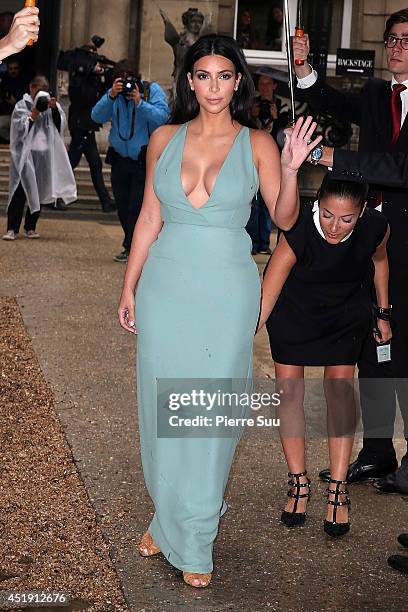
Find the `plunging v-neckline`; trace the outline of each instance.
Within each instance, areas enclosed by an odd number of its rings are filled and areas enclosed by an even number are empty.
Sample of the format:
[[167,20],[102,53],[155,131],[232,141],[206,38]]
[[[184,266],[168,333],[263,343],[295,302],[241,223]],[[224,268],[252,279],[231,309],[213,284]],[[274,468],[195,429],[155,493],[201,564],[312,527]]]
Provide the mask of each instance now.
[[222,163],[216,177],[212,191],[208,198],[202,205],[197,207],[192,204],[185,192],[183,187],[182,178],[182,172],[184,153],[188,127],[189,123],[188,121],[185,126],[184,132],[184,136],[181,148],[181,154],[179,168],[179,182],[181,189],[183,195],[186,202],[190,205],[192,209],[196,210],[200,210],[209,204],[211,200],[217,185],[218,181],[226,163],[230,156],[233,150],[237,140],[239,136],[244,129],[244,126],[241,126],[232,143],[227,154]]

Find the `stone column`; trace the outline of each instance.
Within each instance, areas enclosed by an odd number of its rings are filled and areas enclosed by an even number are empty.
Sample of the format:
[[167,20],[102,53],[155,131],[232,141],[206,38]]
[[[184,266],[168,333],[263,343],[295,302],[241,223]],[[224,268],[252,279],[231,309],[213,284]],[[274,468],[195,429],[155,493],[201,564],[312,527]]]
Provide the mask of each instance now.
[[89,0],[90,7],[89,16],[89,36],[96,34],[106,39],[105,45],[101,48],[101,53],[116,61],[126,58],[128,54],[129,42],[130,6],[130,0],[116,0],[112,2],[108,0]]
[[[88,42],[90,32],[89,31],[89,14],[90,4],[89,0],[81,0],[78,2],[77,0],[71,1],[72,7],[71,30],[71,47],[78,47]],[[63,0],[62,4],[63,6],[67,0]]]

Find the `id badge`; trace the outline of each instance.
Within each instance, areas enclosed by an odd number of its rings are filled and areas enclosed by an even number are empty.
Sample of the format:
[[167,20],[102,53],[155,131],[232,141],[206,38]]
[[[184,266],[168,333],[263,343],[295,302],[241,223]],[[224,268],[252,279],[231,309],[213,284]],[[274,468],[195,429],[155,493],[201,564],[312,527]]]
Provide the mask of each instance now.
[[391,361],[391,345],[392,344],[388,343],[387,344],[377,345],[377,357],[378,363],[383,363]]

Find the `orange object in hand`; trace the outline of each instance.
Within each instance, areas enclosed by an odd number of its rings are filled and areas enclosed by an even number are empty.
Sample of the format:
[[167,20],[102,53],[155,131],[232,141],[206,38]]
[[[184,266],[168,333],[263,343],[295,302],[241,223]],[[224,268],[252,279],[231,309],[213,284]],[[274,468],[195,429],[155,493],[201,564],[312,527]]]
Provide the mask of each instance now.
[[[36,7],[36,0],[25,0],[25,8],[30,7]],[[32,46],[34,43],[34,41],[30,39],[27,44],[28,46]]]
[[[299,37],[300,38],[304,36],[304,29],[302,28],[296,27],[295,32],[295,37]],[[299,66],[303,66],[305,62],[303,61],[305,60],[297,59],[295,61],[295,65]]]

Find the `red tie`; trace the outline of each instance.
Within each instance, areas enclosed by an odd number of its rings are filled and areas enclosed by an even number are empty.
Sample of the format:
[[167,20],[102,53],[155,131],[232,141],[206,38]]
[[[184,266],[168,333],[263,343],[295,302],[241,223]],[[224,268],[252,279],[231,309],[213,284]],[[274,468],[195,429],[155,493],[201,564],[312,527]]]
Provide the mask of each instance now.
[[[394,84],[392,91],[391,106],[392,128],[391,150],[393,150],[400,134],[401,126],[402,103],[401,96],[401,92],[407,89],[405,85],[401,84]],[[383,193],[380,191],[376,193],[375,202],[374,206],[376,207],[382,204],[383,200]]]
[[401,92],[407,89],[405,85],[401,84],[394,84],[392,92],[391,106],[392,122],[392,132],[391,149],[393,149],[396,143],[400,133],[401,125],[401,117],[402,109]]

